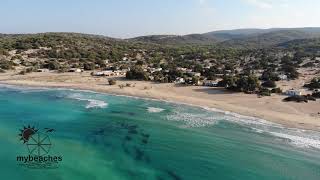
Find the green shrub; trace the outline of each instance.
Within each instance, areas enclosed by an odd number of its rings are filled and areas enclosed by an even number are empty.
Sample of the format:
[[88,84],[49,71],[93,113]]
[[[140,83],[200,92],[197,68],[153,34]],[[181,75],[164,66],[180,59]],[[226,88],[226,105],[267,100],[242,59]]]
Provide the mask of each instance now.
[[141,66],[134,66],[131,70],[126,73],[126,78],[129,79],[143,80],[147,80],[149,79],[148,77],[148,73],[144,71],[143,70]]
[[305,84],[304,87],[306,87],[310,89],[311,90],[315,89],[319,89],[320,87],[320,78],[316,78],[312,79],[312,80],[309,84]]
[[23,70],[19,72],[19,75],[25,75],[26,74],[26,70]]
[[262,84],[263,87],[271,88],[275,88],[276,87],[276,83],[274,81],[270,80],[269,80],[267,81],[266,81],[263,83]]
[[260,96],[271,96],[271,91],[269,90],[270,89],[262,88],[259,93]]
[[84,70],[88,71],[93,70],[95,69],[95,65],[92,63],[85,63],[84,66]]
[[13,63],[8,61],[0,61],[0,68],[6,70],[14,69],[13,68]]
[[284,92],[279,88],[273,88],[271,91],[271,93],[273,93],[280,94]]
[[116,80],[112,79],[108,79],[109,86],[110,85],[116,85]]
[[51,61],[47,64],[47,68],[51,70],[58,70],[60,68],[60,64],[56,61]]
[[320,92],[314,92],[312,95],[312,97],[316,98],[320,98]]

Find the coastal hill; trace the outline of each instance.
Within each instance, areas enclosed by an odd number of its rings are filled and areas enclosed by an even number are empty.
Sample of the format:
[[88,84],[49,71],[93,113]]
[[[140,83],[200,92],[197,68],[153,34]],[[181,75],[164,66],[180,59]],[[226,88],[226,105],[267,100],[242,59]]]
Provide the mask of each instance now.
[[194,34],[182,36],[169,35],[155,36],[145,36],[129,39],[129,41],[150,42],[157,44],[172,44],[176,45],[189,44],[202,44],[219,45],[227,47],[248,48],[255,48],[268,47],[289,41],[299,39],[307,39],[320,37],[320,28],[275,28],[271,29],[241,29],[233,30],[215,31],[202,34]]
[[13,40],[20,38],[21,40],[30,38],[35,40],[51,36],[52,41],[55,38],[73,39],[73,41],[78,38],[82,40],[86,39],[86,41],[97,40],[99,44],[103,40],[107,42],[127,44],[127,45],[134,44],[170,45],[211,45],[220,47],[254,49],[274,47],[281,46],[294,40],[305,40],[304,43],[310,39],[320,38],[320,28],[311,27],[309,28],[283,28],[261,29],[246,29],[226,30],[216,31],[200,34],[176,35],[158,35],[142,36],[133,38],[125,39],[107,37],[107,36],[87,34],[75,33],[50,33],[28,34],[0,34],[0,38],[7,40],[11,39]]
[[175,45],[192,44],[196,44],[200,45],[207,44],[213,44],[219,42],[219,40],[215,37],[208,36],[201,34],[191,34],[189,35],[182,36],[174,35],[159,35],[143,36],[130,39],[128,39],[128,41],[133,42],[144,42],[157,44],[168,45]]

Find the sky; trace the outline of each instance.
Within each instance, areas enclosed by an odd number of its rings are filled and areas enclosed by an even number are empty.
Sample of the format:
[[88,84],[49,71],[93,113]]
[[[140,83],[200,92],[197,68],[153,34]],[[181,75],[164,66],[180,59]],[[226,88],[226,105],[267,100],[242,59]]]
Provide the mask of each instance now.
[[300,27],[320,27],[320,0],[0,0],[0,14],[1,20],[0,33],[28,33],[51,32],[73,32],[97,34],[120,38],[126,38],[145,35],[160,34],[166,34],[181,35],[195,33],[201,33],[219,30],[246,28]]

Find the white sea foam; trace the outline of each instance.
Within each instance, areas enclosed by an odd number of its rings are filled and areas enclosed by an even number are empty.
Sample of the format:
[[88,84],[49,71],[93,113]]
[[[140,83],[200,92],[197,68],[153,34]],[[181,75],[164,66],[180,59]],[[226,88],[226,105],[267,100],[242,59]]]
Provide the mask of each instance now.
[[245,116],[235,113],[220,110],[212,108],[203,108],[209,112],[194,113],[186,111],[185,109],[178,106],[174,109],[173,113],[167,116],[167,119],[170,120],[179,121],[184,123],[183,128],[211,126],[214,125],[221,121],[225,121],[234,123],[246,127],[250,128],[253,132],[261,134],[268,134],[272,136],[277,137],[284,141],[285,143],[289,143],[297,147],[306,148],[313,148],[320,149],[320,133],[318,132],[293,128],[288,128],[276,123],[274,123],[258,118]]
[[103,108],[107,107],[108,104],[107,103],[103,101],[97,100],[88,99],[87,101],[89,101],[89,102],[86,106],[87,109],[94,108]]
[[153,107],[149,107],[147,108],[148,112],[153,113],[159,113],[165,110],[165,109]]
[[268,121],[262,119],[237,115],[239,116],[227,116],[226,115],[225,120],[240,124],[249,127],[253,130],[258,133],[264,133],[269,134],[287,141],[288,142],[293,145],[300,147],[304,147],[315,148],[320,149],[320,134],[319,132],[304,130],[293,128],[288,128],[281,125],[280,124],[272,123]]
[[320,141],[319,137],[308,137],[296,135],[292,135],[287,133],[273,132],[268,132],[271,134],[277,137],[278,137],[289,140],[290,143],[297,146],[302,147],[308,147],[320,149]]
[[66,97],[73,99],[75,99],[81,101],[86,101],[89,103],[85,106],[87,109],[94,108],[104,108],[108,106],[108,104],[104,101],[95,99],[87,98],[83,95],[79,93],[73,93],[69,95]]
[[14,85],[4,84],[0,84],[0,89],[11,89],[16,90],[22,93],[27,93],[38,92],[47,91],[51,89],[44,87],[36,87],[20,86]]
[[175,121],[179,121],[184,122],[184,125],[180,126],[185,128],[194,127],[203,127],[212,125],[216,124],[219,120],[218,118],[207,113],[198,114],[190,112],[185,112],[184,108],[178,107],[177,107],[173,113],[169,115],[166,116],[167,120]]

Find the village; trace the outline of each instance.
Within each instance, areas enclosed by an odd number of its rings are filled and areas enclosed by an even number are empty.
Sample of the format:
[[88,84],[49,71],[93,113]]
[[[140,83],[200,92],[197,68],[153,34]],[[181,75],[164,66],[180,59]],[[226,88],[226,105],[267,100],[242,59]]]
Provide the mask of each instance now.
[[[318,88],[306,88],[305,85],[320,76],[320,57],[300,53],[293,50],[261,51],[255,50],[246,52],[225,50],[217,54],[216,50],[206,49],[201,53],[191,53],[186,50],[180,51],[175,49],[172,53],[166,53],[167,50],[152,48],[138,48],[130,49],[110,59],[98,54],[93,54],[89,51],[86,59],[73,58],[67,59],[66,55],[61,56],[62,52],[68,53],[70,49],[63,47],[56,49],[49,47],[39,47],[38,49],[16,50],[12,50],[5,54],[0,55],[1,61],[0,67],[1,71],[13,69],[17,71],[21,75],[32,72],[71,73],[76,73],[89,72],[94,77],[110,79],[117,77],[121,77],[131,80],[136,80],[151,81],[157,83],[173,83],[177,85],[190,86],[202,86],[216,88],[225,88],[226,90],[251,94],[256,94],[260,97],[269,96],[273,93],[282,94],[289,96],[305,96],[314,94],[318,94]],[[91,57],[95,59],[88,59]]]

